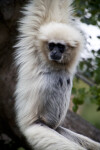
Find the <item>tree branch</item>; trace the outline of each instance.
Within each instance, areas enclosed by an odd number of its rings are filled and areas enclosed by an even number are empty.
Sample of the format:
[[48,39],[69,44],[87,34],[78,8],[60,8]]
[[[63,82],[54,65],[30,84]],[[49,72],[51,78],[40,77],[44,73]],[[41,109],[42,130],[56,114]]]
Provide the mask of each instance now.
[[90,86],[95,86],[96,84],[92,82],[92,81],[88,79],[80,73],[78,72],[74,75],[76,75],[76,77],[80,79]]

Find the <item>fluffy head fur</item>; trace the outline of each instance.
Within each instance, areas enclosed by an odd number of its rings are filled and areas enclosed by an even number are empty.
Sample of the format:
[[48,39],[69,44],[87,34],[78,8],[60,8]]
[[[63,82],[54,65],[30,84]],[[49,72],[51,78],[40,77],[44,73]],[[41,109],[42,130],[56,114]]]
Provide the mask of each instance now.
[[[20,64],[19,60],[23,58],[23,61],[25,61],[25,55],[24,54],[28,53],[29,57],[33,57],[32,61],[34,61],[33,63],[37,64],[44,65],[49,66],[55,69],[60,68],[58,69],[64,68],[68,71],[73,74],[75,70],[77,64],[79,60],[80,53],[83,48],[83,37],[79,30],[74,26],[73,27],[72,18],[72,10],[70,4],[71,6],[72,1],[66,0],[62,0],[62,2],[59,1],[61,0],[37,0],[39,1],[34,0],[34,4],[33,6],[33,1],[24,9],[26,9],[24,13],[25,17],[20,21],[21,23],[19,30],[21,32],[20,41],[17,46],[18,48],[19,46],[19,51],[17,51],[18,64]],[[67,49],[63,55],[63,58],[58,64],[53,61],[48,61],[49,56],[49,52],[47,46],[47,44],[51,41],[58,42],[62,43],[62,42],[66,44],[67,48]],[[26,62],[27,64],[27,59]]]
[[[72,27],[72,25],[68,24],[52,22],[51,22],[47,24],[42,25],[39,31],[40,32],[39,35],[40,45],[42,53],[44,53],[44,56],[47,58],[48,62],[49,63],[55,67],[61,68],[65,67],[66,70],[70,72],[71,71],[73,72],[76,67],[77,64],[79,59],[80,53],[83,48],[83,38],[79,31],[77,31],[77,29]],[[48,48],[48,44],[49,42],[62,43],[66,46],[65,51],[63,54],[62,59],[60,61],[56,62],[52,61],[50,62],[49,53],[50,53]]]

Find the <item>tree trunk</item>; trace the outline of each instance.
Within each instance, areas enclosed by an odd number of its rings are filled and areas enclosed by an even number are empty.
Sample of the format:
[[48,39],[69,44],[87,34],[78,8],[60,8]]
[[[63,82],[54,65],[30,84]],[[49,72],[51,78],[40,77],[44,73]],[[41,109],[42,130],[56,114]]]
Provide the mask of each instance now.
[[[19,142],[21,141],[25,147],[26,143],[25,140],[21,134],[19,130],[15,121],[14,102],[14,93],[16,82],[16,69],[14,65],[14,50],[13,46],[16,41],[17,30],[17,22],[18,20],[21,16],[20,12],[21,8],[25,2],[27,0],[0,0],[0,133],[4,133],[9,136],[9,137],[14,139]],[[64,126],[75,131],[91,138],[95,140],[100,142],[100,131],[94,127],[90,124],[83,120],[82,118],[75,114],[69,111],[67,115],[66,119],[64,123]]]

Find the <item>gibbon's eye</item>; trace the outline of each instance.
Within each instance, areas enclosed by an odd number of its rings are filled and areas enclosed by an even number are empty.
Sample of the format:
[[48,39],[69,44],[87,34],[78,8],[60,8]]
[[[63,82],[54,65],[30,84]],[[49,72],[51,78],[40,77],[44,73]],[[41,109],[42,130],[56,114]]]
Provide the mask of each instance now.
[[65,45],[60,43],[58,43],[57,46],[58,47],[60,52],[63,53],[65,50]]
[[52,51],[56,45],[56,44],[52,42],[48,44],[49,50]]

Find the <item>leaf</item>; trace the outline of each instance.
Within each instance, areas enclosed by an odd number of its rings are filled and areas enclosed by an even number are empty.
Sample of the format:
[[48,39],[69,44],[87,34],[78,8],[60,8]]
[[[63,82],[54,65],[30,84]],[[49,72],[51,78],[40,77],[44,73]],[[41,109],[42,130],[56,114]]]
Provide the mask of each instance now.
[[76,112],[77,112],[78,108],[78,105],[74,105],[73,107],[73,111]]
[[[98,55],[100,55],[100,49],[97,51]],[[99,60],[100,62],[100,57]]]
[[100,39],[100,36],[97,36],[98,39]]
[[97,111],[100,111],[100,105],[97,109]]

